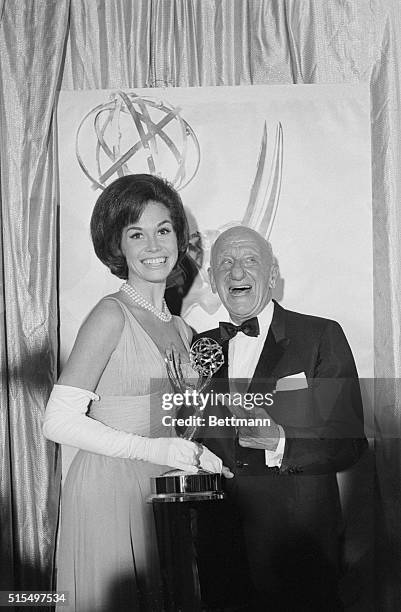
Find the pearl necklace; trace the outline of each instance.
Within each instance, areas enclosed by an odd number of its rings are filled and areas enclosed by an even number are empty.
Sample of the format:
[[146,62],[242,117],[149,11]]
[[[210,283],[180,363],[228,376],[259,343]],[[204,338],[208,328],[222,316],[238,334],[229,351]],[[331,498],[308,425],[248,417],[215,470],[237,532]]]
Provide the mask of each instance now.
[[172,320],[172,315],[168,309],[167,305],[163,297],[162,312],[155,307],[143,296],[132,286],[127,283],[125,283],[121,286],[120,290],[124,292],[139,306],[149,311],[153,314],[163,322],[167,323]]

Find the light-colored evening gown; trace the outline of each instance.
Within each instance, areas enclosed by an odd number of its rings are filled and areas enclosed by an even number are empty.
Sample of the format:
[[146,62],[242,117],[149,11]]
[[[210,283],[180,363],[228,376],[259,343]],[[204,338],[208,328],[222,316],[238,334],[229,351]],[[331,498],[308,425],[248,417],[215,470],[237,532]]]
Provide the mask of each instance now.
[[[79,450],[71,465],[63,488],[62,499],[61,531],[57,562],[58,569],[57,590],[69,591],[69,606],[59,607],[60,612],[111,612],[115,610],[122,612],[157,611],[162,609],[158,557],[152,507],[147,501],[150,494],[150,478],[170,468],[141,461],[113,458]],[[165,392],[171,392],[163,358],[153,341],[123,303],[115,297],[106,297],[118,302],[124,314],[125,322],[120,340],[105,369],[95,391],[101,400],[92,402],[89,413],[91,417],[114,428],[150,437],[164,437],[175,434],[162,425],[161,395]],[[175,324],[187,348],[188,342],[183,321],[175,316]]]

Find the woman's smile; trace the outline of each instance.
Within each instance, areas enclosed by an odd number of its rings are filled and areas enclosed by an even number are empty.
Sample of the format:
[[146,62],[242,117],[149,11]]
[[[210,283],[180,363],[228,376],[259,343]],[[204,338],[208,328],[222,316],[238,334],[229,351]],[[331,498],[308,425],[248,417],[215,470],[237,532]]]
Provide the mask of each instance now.
[[152,258],[147,258],[142,260],[142,264],[153,267],[160,267],[166,263],[167,259],[167,257],[156,257]]

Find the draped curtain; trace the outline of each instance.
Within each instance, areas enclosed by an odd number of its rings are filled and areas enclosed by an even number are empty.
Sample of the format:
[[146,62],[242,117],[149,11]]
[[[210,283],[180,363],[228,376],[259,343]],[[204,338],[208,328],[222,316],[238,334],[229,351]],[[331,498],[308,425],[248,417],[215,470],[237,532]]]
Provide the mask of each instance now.
[[393,0],[183,0],[55,0],[42,3],[32,0],[0,1],[0,153],[2,221],[0,272],[3,283],[0,316],[1,402],[0,428],[1,448],[0,510],[3,559],[16,569],[15,583],[27,589],[25,568],[35,568],[38,585],[50,584],[59,487],[59,464],[55,446],[41,439],[39,420],[56,371],[57,339],[57,163],[53,117],[56,87],[73,90],[78,89],[298,83],[370,83],[371,102],[374,281],[375,394],[375,439],[379,496],[377,533],[389,535],[389,541],[379,552],[384,563],[391,561],[393,581],[381,583],[380,610],[398,609],[401,598],[399,575],[401,567],[400,505],[400,467],[401,396],[398,378],[401,370],[400,331],[401,212],[398,204],[401,190],[400,131],[401,6]]
[[57,247],[56,243],[57,193],[57,157],[53,114],[67,28],[68,2],[64,0],[41,2],[15,2],[4,0],[0,29],[0,166],[1,188],[1,270],[2,290],[0,295],[1,327],[1,390],[0,437],[1,576],[2,588],[41,589],[50,588],[51,583],[60,480],[60,465],[57,448],[42,438],[40,419],[57,369]]

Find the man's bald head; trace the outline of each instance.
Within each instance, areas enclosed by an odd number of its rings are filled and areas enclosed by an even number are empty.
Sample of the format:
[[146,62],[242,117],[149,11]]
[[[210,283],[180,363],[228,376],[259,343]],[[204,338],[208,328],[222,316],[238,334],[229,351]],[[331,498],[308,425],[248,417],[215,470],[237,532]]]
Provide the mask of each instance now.
[[273,262],[274,257],[272,248],[270,243],[257,232],[249,227],[238,225],[239,226],[234,226],[226,230],[219,235],[213,244],[211,250],[211,256],[210,260],[212,266],[215,255],[224,245],[232,243],[240,244],[247,240],[252,240],[259,245],[261,252],[266,255],[266,259]]
[[217,292],[233,320],[238,323],[258,314],[264,308],[271,298],[272,290],[275,284],[278,273],[278,269],[275,263],[271,246],[264,238],[253,229],[243,226],[235,226],[223,232],[216,240],[211,251],[211,266],[209,270],[210,281],[213,292]]

